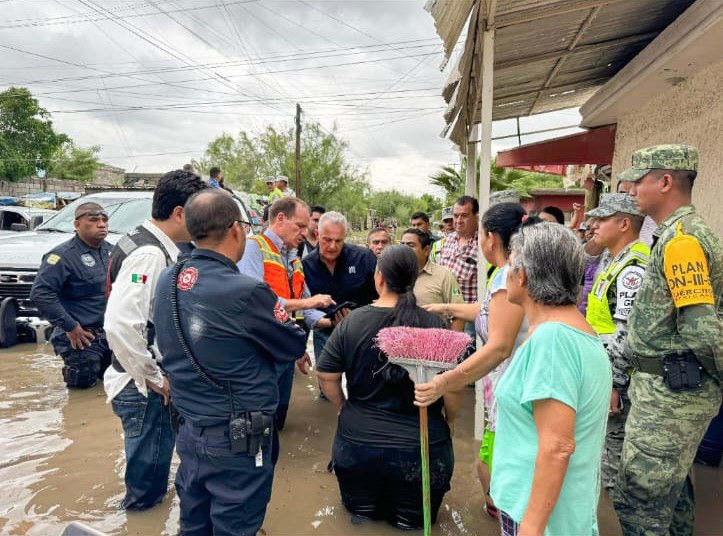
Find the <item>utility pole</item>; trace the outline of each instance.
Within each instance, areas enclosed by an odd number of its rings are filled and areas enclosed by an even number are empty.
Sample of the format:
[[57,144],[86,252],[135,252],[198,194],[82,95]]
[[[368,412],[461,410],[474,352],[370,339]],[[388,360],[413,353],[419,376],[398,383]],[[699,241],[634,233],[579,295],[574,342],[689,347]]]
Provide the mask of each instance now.
[[295,159],[295,186],[296,196],[300,198],[301,196],[301,145],[300,141],[301,131],[301,107],[297,102],[296,107],[296,116],[295,120],[296,126],[296,136]]

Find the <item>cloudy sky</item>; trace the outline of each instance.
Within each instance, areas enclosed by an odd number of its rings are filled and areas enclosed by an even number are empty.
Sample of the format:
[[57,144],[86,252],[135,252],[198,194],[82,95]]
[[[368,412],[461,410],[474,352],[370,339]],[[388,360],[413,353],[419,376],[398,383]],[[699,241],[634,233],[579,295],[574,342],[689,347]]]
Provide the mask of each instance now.
[[[10,86],[27,86],[43,107],[51,112],[56,129],[70,135],[80,146],[102,145],[101,160],[129,171],[161,172],[202,156],[208,143],[222,133],[255,132],[270,124],[283,128],[292,126],[296,102],[300,103],[306,119],[319,122],[327,130],[336,124],[339,135],[349,142],[349,160],[368,173],[374,189],[396,189],[415,194],[433,192],[426,178],[442,165],[459,163],[459,155],[449,141],[440,137],[445,104],[439,93],[448,73],[439,70],[444,54],[430,14],[423,9],[424,0],[121,0],[0,0],[0,91]],[[521,132],[579,124],[579,114],[570,110],[521,120]],[[515,133],[514,121],[496,123],[492,136],[501,137]],[[516,137],[494,141],[493,151],[516,145]],[[522,136],[523,143],[541,139],[541,135]],[[549,137],[575,132],[569,129],[543,135]]]

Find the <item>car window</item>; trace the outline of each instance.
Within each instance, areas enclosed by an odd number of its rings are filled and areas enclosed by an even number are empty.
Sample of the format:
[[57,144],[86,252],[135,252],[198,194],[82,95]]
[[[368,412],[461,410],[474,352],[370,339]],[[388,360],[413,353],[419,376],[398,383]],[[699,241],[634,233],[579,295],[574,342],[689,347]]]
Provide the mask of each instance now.
[[[36,228],[37,231],[61,231],[70,233],[74,232],[74,221],[75,207],[86,202],[94,202],[104,206],[109,215],[109,233],[124,234],[138,226],[151,217],[152,197],[142,198],[136,197],[123,199],[116,197],[110,198],[99,195],[87,195],[73,202],[63,209],[59,213]],[[235,197],[234,198],[242,213],[242,219],[250,221],[246,208],[241,200]]]
[[106,208],[109,215],[109,232],[123,234],[138,226],[151,216],[152,199],[135,197],[126,199],[116,197],[108,198],[91,195],[82,197],[70,204],[53,217],[45,222],[36,229],[37,231],[50,230],[56,230],[70,233],[74,232],[74,221],[75,207],[86,202],[95,202]]

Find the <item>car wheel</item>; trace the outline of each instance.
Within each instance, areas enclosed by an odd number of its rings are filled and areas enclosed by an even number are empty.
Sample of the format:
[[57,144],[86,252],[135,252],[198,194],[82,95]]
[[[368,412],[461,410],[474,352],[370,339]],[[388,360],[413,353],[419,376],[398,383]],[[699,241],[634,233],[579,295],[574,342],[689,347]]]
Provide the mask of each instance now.
[[17,334],[16,319],[18,311],[18,306],[16,300],[10,297],[6,297],[0,303],[0,347],[8,348],[17,344]]

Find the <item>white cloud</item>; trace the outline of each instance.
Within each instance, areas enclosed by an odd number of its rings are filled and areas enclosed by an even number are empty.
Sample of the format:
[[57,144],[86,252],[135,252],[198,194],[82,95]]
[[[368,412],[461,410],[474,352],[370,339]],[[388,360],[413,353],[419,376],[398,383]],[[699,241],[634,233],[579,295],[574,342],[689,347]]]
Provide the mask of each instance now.
[[[0,24],[0,43],[18,50],[1,49],[0,87],[27,86],[46,109],[53,111],[54,126],[83,145],[102,145],[102,160],[135,171],[165,171],[202,155],[208,143],[223,132],[257,131],[269,123],[285,127],[292,125],[295,103],[300,102],[307,120],[319,121],[327,130],[336,123],[338,134],[350,142],[350,159],[369,172],[373,187],[419,194],[432,190],[426,179],[442,165],[459,162],[451,142],[440,138],[445,104],[439,93],[447,73],[438,72],[443,50],[430,15],[423,10],[424,0],[288,1],[206,0],[68,0],[3,1]],[[578,123],[578,117],[569,114],[522,120],[524,131]],[[495,136],[513,133],[508,123],[495,127]],[[494,149],[517,143],[515,138],[495,142]]]

